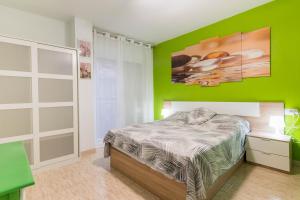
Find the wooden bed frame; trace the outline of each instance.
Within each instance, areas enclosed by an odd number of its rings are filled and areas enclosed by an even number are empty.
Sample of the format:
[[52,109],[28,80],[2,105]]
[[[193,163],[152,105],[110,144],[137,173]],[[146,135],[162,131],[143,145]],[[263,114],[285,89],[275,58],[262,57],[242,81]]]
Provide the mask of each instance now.
[[[185,183],[181,183],[171,179],[161,173],[154,170],[142,163],[141,163],[122,152],[110,146],[111,162],[111,167],[121,172],[163,200],[186,200],[186,187]],[[284,103],[260,103],[260,117],[244,117],[250,121],[252,130],[262,130],[269,131],[270,129],[268,122],[270,116],[275,115],[280,115],[284,116]],[[244,156],[236,164],[223,175],[217,179],[213,185],[208,189],[207,194],[207,200],[212,199],[215,195],[238,168],[243,164],[244,160]]]
[[[185,183],[181,183],[171,179],[160,173],[141,163],[120,151],[110,146],[111,160],[111,167],[121,172],[149,191],[158,196],[162,200],[186,200],[186,187]],[[225,174],[218,178],[211,188],[207,192],[207,200],[211,200],[214,196],[244,161],[244,155],[241,160],[229,170]]]

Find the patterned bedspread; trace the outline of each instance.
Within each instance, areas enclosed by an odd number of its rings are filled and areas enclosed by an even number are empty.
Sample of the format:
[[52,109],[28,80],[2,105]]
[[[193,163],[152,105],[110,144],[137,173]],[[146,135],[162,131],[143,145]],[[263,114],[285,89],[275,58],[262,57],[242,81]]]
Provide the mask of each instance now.
[[244,153],[244,144],[245,136],[249,131],[249,123],[245,120],[237,116],[221,115],[216,115],[206,122],[201,124],[191,124],[176,120],[163,120],[150,123],[139,124],[109,131],[104,139],[105,145],[105,157],[110,156],[109,148],[109,144],[128,155],[145,164],[155,170],[160,172],[170,178],[180,182],[185,182],[187,187],[187,200],[201,200],[206,198],[206,191],[216,180],[235,164],[236,164]]

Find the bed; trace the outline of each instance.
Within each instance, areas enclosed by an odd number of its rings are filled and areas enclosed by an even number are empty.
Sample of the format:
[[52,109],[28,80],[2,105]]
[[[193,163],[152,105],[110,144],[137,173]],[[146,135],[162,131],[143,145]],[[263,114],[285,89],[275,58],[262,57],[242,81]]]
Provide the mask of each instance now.
[[[279,104],[263,103],[265,104],[253,103],[237,103],[225,105],[226,109],[217,103],[198,103],[194,104],[182,102],[173,102],[172,109],[175,114],[166,119],[149,123],[138,124],[119,129],[109,131],[104,140],[105,144],[105,157],[111,156],[111,166],[122,172],[161,198],[167,200],[194,200],[211,199],[243,161],[245,151],[244,147],[246,134],[250,132],[250,123],[254,121],[257,126],[251,126],[256,128],[261,127],[266,127],[262,120],[271,114],[270,110],[275,107],[279,109]],[[261,119],[260,123],[256,123],[257,119]]]

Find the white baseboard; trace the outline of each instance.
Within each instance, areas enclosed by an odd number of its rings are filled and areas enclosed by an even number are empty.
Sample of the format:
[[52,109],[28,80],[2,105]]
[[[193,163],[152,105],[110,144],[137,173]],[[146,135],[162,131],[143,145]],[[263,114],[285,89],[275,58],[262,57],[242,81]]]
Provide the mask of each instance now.
[[33,169],[32,172],[34,175],[40,172],[45,171],[51,169],[55,169],[68,165],[72,164],[79,161],[79,158],[75,157],[77,158],[72,158],[67,160],[55,163],[47,165],[48,166],[41,166],[43,167]]

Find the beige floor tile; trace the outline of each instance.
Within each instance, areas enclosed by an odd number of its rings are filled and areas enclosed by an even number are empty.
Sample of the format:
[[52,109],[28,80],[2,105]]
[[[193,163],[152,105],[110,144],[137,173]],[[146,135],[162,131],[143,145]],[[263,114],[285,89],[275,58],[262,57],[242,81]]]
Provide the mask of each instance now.
[[[158,198],[115,170],[110,170],[109,165],[109,160],[102,157],[103,153],[99,152],[82,156],[78,162],[63,167],[37,172],[35,176],[36,185],[26,189],[26,200],[157,200]],[[247,164],[244,164],[224,186],[213,200],[300,200],[300,168],[296,168],[294,173],[290,175],[264,168]]]

